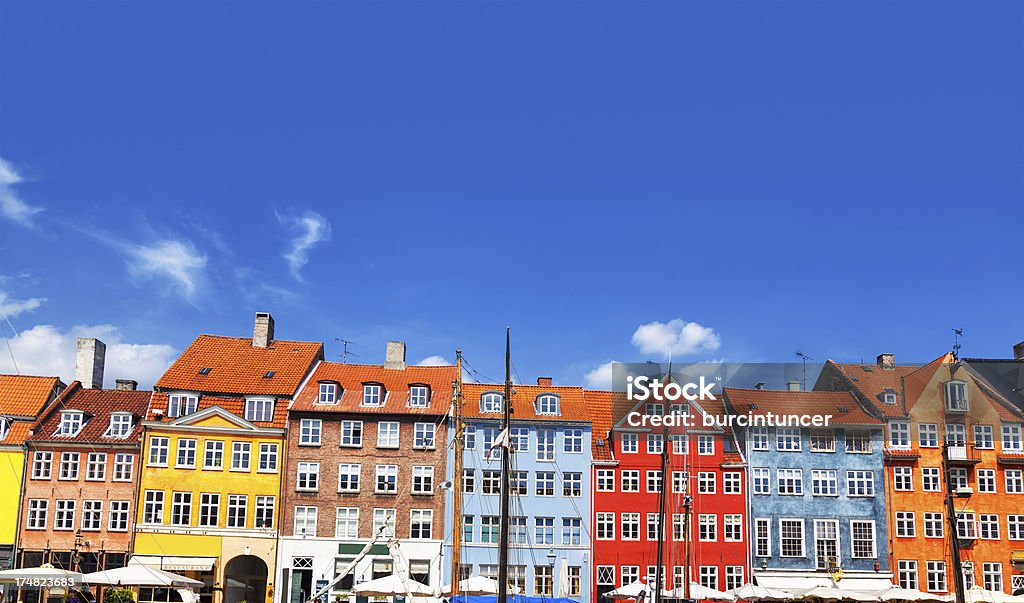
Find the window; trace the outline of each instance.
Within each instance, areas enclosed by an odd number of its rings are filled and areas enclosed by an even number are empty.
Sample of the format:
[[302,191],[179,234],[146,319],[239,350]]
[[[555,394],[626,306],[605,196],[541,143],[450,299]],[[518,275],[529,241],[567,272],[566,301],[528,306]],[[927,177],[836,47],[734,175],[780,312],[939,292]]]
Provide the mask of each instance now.
[[273,398],[251,398],[246,399],[245,412],[245,420],[253,422],[270,422],[273,420],[274,402]]
[[835,437],[833,431],[812,430],[810,434],[810,452],[835,452]]
[[621,492],[640,492],[639,483],[639,470],[621,470]]
[[968,397],[966,383],[962,381],[950,381],[945,383],[945,388],[946,410],[956,412],[965,412],[969,410]]
[[559,398],[554,395],[546,394],[538,397],[537,400],[537,413],[544,415],[556,415],[560,414],[559,405]]
[[57,500],[55,510],[54,530],[73,530],[74,528],[76,505],[76,500]]
[[274,525],[275,501],[275,496],[257,496],[255,503],[255,522],[254,527],[259,528],[273,529]]
[[258,472],[273,473],[277,471],[278,465],[278,443],[260,443],[259,449],[258,466]]
[[596,538],[599,540],[615,540],[615,524],[616,518],[614,512],[598,512],[596,515]]
[[1019,514],[1007,515],[1008,539],[1011,540],[1024,540],[1024,515]]
[[886,390],[883,394],[883,402],[886,404],[893,405],[897,403],[897,394],[892,390]]
[[474,493],[476,489],[476,473],[474,469],[463,469],[462,482],[462,493]]
[[486,393],[481,396],[480,407],[480,412],[485,413],[502,413],[502,395],[497,393]]
[[913,491],[913,468],[908,466],[897,466],[893,468],[894,480],[894,489],[897,491]]
[[994,449],[994,431],[992,425],[975,425],[974,429],[975,447],[979,449]]
[[[534,566],[534,594],[538,596],[553,596],[553,567],[545,565]],[[608,566],[599,566],[603,568]]]
[[753,468],[752,471],[753,493],[758,494],[767,495],[771,493],[770,478],[770,468]]
[[627,565],[621,566],[621,576],[622,586],[631,584],[639,580],[639,566]]
[[414,426],[414,441],[413,445],[415,449],[434,449],[435,445],[435,426],[431,423],[416,423]]
[[934,512],[924,512],[923,516],[924,526],[924,533],[926,538],[944,538],[943,514]]
[[969,540],[977,538],[977,525],[975,522],[975,514],[972,512],[959,512],[957,515],[957,537],[961,539],[965,539]]
[[382,536],[393,537],[395,534],[395,516],[396,510],[392,508],[379,508],[374,510],[373,528],[372,535],[375,536],[381,535]]
[[52,461],[52,457],[53,453],[48,451],[38,451],[33,454],[32,479],[41,480],[47,480],[51,479]]
[[398,465],[376,465],[376,485],[375,492],[379,493],[392,494],[397,493],[397,487]]
[[622,540],[640,540],[640,535],[639,533],[640,513],[621,513],[621,534]]
[[294,535],[315,537],[317,532],[317,520],[318,508],[314,506],[296,506],[294,517]]
[[889,421],[889,445],[893,448],[910,448],[910,434],[909,436],[910,426],[908,421]]
[[101,528],[103,501],[99,500],[87,500],[83,502],[83,509],[81,530],[86,531],[99,531]]
[[66,452],[61,455],[60,473],[58,479],[63,480],[77,480],[79,475],[79,467],[80,455],[76,452]]
[[358,538],[358,526],[359,508],[336,507],[336,525],[335,538]]
[[638,434],[634,433],[624,433],[622,436],[622,443],[621,445],[623,453],[638,453]]
[[898,570],[898,580],[900,588],[917,590],[918,586],[918,568],[916,560],[898,560],[897,564]]
[[564,545],[580,545],[582,540],[582,527],[580,518],[571,518],[567,517],[562,519],[562,538],[561,543]]
[[838,521],[834,520],[814,519],[815,557],[816,567],[819,569],[827,569],[838,565],[839,552],[838,549]]
[[500,531],[500,518],[496,516],[481,516],[481,543],[498,543]]
[[954,491],[959,489],[968,487],[968,482],[967,469],[961,468],[950,468],[949,473],[950,483],[951,487]]
[[537,496],[554,496],[555,492],[555,472],[547,471],[540,471],[536,473],[536,487],[535,492]]
[[673,471],[672,474],[673,487],[672,491],[675,493],[683,494],[687,493],[688,477],[689,476],[688,472],[682,471]]
[[231,528],[246,528],[248,499],[247,495],[232,494],[228,496],[228,502],[226,523],[226,527]]
[[647,539],[653,542],[658,540],[659,536],[659,527],[660,521],[658,513],[647,513],[646,517]]
[[409,406],[416,408],[424,408],[428,407],[430,399],[430,391],[428,386],[419,385],[417,386],[410,386],[410,399]]
[[730,590],[740,588],[744,583],[744,566],[725,566],[725,573],[726,582],[725,586],[726,590]]
[[432,528],[433,510],[429,509],[412,509],[410,512],[410,539],[430,539],[432,535]]
[[149,459],[149,465],[158,466],[167,466],[168,460],[169,439],[166,437],[152,437],[150,440]]
[[805,557],[804,540],[804,523],[802,519],[780,519],[780,538],[781,556],[786,557]]
[[875,522],[872,520],[851,520],[852,554],[853,558],[862,558],[867,559],[876,557],[875,548]]
[[191,519],[192,497],[192,493],[188,492],[174,492],[172,495],[171,525],[185,526],[190,525]]
[[84,413],[75,411],[65,411],[61,413],[61,418],[57,432],[53,435],[72,437],[77,435],[84,425]]
[[204,460],[203,469],[208,470],[219,470],[223,468],[224,448],[224,442],[216,440],[206,440],[204,444]]
[[922,481],[923,491],[930,492],[937,492],[941,490],[940,469],[935,467],[922,467]]
[[680,435],[670,435],[670,440],[672,444],[672,453],[675,455],[684,455],[688,453],[688,446],[687,437]]
[[115,438],[124,438],[128,436],[132,427],[132,415],[125,413],[112,413],[110,417],[110,422],[108,428],[104,434],[104,437]]
[[563,450],[567,453],[581,453],[583,450],[583,430],[581,429],[572,428],[564,430]]
[[185,438],[178,438],[177,444],[176,468],[195,468],[196,464],[196,455],[197,443],[195,439]]
[[350,464],[344,463],[338,465],[338,493],[347,493],[358,492],[360,489],[361,464]]
[[946,442],[952,446],[966,446],[966,428],[964,424],[951,423],[947,423],[946,426],[947,433]]
[[362,447],[363,421],[341,421],[341,440],[340,445],[344,447]]
[[220,495],[216,493],[201,493],[200,498],[200,503],[199,526],[217,527],[218,523],[220,503]]
[[1021,431],[1021,426],[1018,424],[1012,424],[1004,423],[1002,426],[1002,450],[1006,452],[1021,452],[1022,448]]
[[895,512],[896,534],[897,537],[916,537],[915,512],[898,511]]
[[337,384],[329,382],[319,382],[319,390],[318,403],[323,404],[333,404],[336,402]]
[[537,429],[537,448],[536,459],[539,461],[555,461],[555,431],[550,429]]
[[755,549],[754,554],[758,557],[771,557],[771,524],[770,519],[764,518],[755,518]]
[[737,472],[723,472],[723,492],[726,494],[742,494],[741,477],[741,473]]
[[578,497],[582,496],[582,473],[578,472],[565,472],[563,475],[563,496],[570,497]]
[[319,462],[299,462],[297,465],[297,484],[296,489],[300,491],[317,491],[319,487]]
[[400,427],[398,422],[378,422],[377,448],[399,448],[399,435]]
[[649,434],[646,436],[647,448],[647,454],[662,454],[664,447],[664,440],[662,434]]
[[91,481],[101,481],[105,479],[107,456],[105,453],[89,453],[87,459],[87,465],[86,480]]
[[549,545],[554,544],[554,518],[550,517],[537,517],[535,520],[535,544],[539,545],[544,544]]
[[946,574],[945,561],[926,561],[926,572],[927,590],[931,592],[947,592]]
[[662,482],[662,475],[660,471],[656,470],[647,470],[646,475],[646,491],[649,493],[654,493],[661,492]]
[[468,543],[474,543],[475,525],[475,517],[471,515],[463,515],[463,542]]
[[500,471],[496,470],[482,470],[481,490],[484,495],[495,495],[500,494]]
[[412,473],[412,494],[433,494],[434,466],[414,466]]
[[368,384],[363,386],[363,393],[362,406],[379,406],[383,404],[382,388],[380,385],[374,384]]
[[868,470],[856,470],[854,471],[847,471],[847,495],[850,497],[874,497],[874,479],[873,472]]
[[475,450],[476,438],[476,426],[469,425],[464,427],[463,432],[463,441],[465,450]]
[[872,442],[870,433],[863,431],[846,431],[846,452],[849,454],[868,454],[872,452]]
[[[232,442],[232,448],[231,471],[250,471],[251,442]],[[276,469],[276,453],[274,464]]]
[[[608,586],[615,587],[615,566],[601,565],[596,567],[596,584],[600,586]],[[536,594],[543,594],[539,592]]]
[[499,429],[495,427],[484,427],[482,430],[482,438],[483,458],[489,460],[500,459],[502,448],[493,446],[499,435]]
[[175,418],[185,416],[193,413],[197,410],[198,398],[195,396],[176,394],[168,396],[168,418]]
[[322,429],[322,419],[301,419],[299,433],[299,445],[304,446],[317,446],[321,445]]
[[698,455],[715,455],[715,441],[713,435],[698,435]]
[[700,583],[703,587],[718,590],[718,566],[700,566],[699,575],[700,573]]
[[145,492],[144,503],[143,523],[148,524],[163,524],[164,491],[154,491],[150,490]]
[[812,484],[812,494],[815,496],[838,496],[837,474],[836,470],[811,470]]
[[130,501],[124,500],[114,500],[110,502],[108,518],[108,531],[123,532],[128,531],[129,521],[129,515]]
[[1004,471],[1005,487],[1006,494],[1019,494],[1024,493],[1024,477],[1022,477],[1022,469],[1007,469]]
[[751,446],[753,451],[769,451],[769,435],[767,427],[752,427],[750,430]]
[[717,541],[717,516],[713,514],[700,514],[698,517],[698,524],[699,528],[698,532],[700,541]]
[[[602,492],[615,492],[615,469],[596,469],[596,490]],[[540,478],[540,473],[538,473],[538,481]],[[539,493],[539,486],[538,488],[538,495]]]
[[800,429],[796,428],[777,428],[776,433],[776,447],[778,451],[801,451]]
[[982,564],[983,578],[983,587],[987,590],[1000,592],[1003,590],[1002,567],[1002,563],[992,562],[985,562]]
[[724,514],[723,535],[725,542],[740,542],[743,540],[742,535],[742,514]]
[[785,495],[802,496],[803,492],[802,469],[777,469],[777,487],[779,495]]
[[[938,429],[937,424],[931,423],[921,423],[919,426],[919,441],[921,447],[936,448],[938,447]],[[915,576],[916,574],[916,566],[915,568]]]
[[996,493],[996,473],[994,469],[978,469],[976,473],[977,483],[979,493]]
[[47,526],[48,507],[49,501],[44,499],[30,499],[28,502],[28,512],[27,529],[40,530],[45,530]]
[[716,493],[716,481],[714,472],[699,472],[698,477],[698,493],[703,494],[712,494]]

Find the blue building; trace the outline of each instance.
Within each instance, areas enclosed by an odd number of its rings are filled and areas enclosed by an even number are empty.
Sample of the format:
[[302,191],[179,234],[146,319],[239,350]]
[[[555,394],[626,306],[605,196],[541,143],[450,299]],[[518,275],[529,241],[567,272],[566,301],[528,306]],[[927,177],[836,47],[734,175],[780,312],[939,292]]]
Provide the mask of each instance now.
[[[526,595],[566,597],[590,602],[591,548],[591,423],[582,387],[552,387],[550,379],[540,378],[536,386],[515,385],[513,397],[510,438],[513,493],[511,498],[509,580]],[[452,512],[455,495],[461,495],[463,516],[459,565],[462,578],[477,574],[497,579],[501,463],[498,449],[491,450],[500,429],[503,399],[503,385],[464,384],[462,397],[465,435],[465,445],[461,493],[447,490],[444,555],[449,568],[453,560],[452,533],[456,526]],[[448,470],[449,480],[454,478],[453,455],[449,455]]]
[[[850,393],[799,391],[794,383],[792,391],[725,389],[726,405],[733,414],[765,418],[775,414],[774,426],[750,426],[737,430],[748,464],[748,487],[750,511],[750,544],[753,575],[758,585],[794,589],[836,585],[845,589],[877,590],[889,586],[892,577],[888,550],[882,422],[864,411]],[[791,416],[800,420],[804,417],[820,417],[818,425],[786,424]]]

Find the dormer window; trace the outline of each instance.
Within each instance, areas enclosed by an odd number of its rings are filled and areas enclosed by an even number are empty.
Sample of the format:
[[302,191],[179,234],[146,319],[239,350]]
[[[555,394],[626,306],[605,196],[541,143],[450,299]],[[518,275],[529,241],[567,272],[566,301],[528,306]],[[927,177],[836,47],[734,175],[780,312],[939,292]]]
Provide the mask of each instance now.
[[273,398],[247,398],[245,408],[245,420],[253,422],[270,422],[273,420],[274,402]]
[[891,389],[887,389],[882,392],[882,399],[883,403],[891,405],[895,405],[897,402],[897,395],[895,391]]
[[485,413],[502,413],[502,395],[495,392],[482,394],[480,402],[480,412]]
[[0,441],[4,440],[9,432],[11,423],[9,418],[4,417],[0,417]]
[[969,409],[968,396],[966,383],[962,381],[950,381],[945,383],[945,390],[946,410],[953,412],[967,412]]
[[425,408],[428,406],[430,399],[430,391],[428,386],[422,385],[412,385],[410,388],[410,407],[419,408]]
[[337,397],[337,384],[332,382],[319,382],[319,392],[318,403],[323,404],[332,404],[336,403]]
[[107,430],[102,437],[115,438],[126,438],[129,434],[132,428],[133,421],[131,415],[127,413],[113,413],[110,417],[110,423]]
[[363,397],[362,406],[381,406],[383,402],[383,389],[381,385],[377,384],[365,384],[363,387]]
[[537,397],[536,408],[537,414],[544,415],[560,415],[560,401],[558,396],[553,394],[544,394]]
[[198,401],[198,397],[193,395],[175,394],[169,396],[168,413],[168,417],[173,418],[186,416],[193,413],[197,410]]
[[62,436],[73,436],[77,435],[84,425],[84,413],[77,411],[66,411],[61,413],[61,419],[59,427],[55,435]]

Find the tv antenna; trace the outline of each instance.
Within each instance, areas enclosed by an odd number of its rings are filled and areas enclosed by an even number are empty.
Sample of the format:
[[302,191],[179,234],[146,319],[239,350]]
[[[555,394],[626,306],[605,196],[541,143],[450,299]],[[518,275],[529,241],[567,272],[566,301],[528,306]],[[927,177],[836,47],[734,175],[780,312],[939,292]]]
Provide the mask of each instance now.
[[952,330],[954,334],[954,344],[952,352],[955,361],[959,359],[959,352],[961,348],[960,339],[963,335],[963,328],[958,329],[954,328]]
[[337,337],[335,337],[335,341],[341,343],[343,348],[342,353],[338,355],[344,364],[349,356],[359,357],[359,355],[349,350],[349,346],[362,347],[366,347],[355,342]]
[[814,360],[812,358],[801,351],[797,350],[794,354],[802,360],[802,371],[801,388],[803,391],[807,391],[807,380],[806,365],[808,360]]

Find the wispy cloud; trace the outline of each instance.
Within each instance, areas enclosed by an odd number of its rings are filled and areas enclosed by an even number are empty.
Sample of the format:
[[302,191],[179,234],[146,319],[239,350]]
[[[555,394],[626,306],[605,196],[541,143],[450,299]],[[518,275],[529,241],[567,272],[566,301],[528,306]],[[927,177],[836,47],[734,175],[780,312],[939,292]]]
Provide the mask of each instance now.
[[609,361],[595,368],[584,375],[584,383],[587,388],[605,390],[611,389],[613,378],[613,366],[616,361]]
[[716,350],[721,346],[720,336],[713,329],[694,322],[686,322],[679,317],[666,323],[656,321],[641,325],[637,328],[632,337],[632,344],[645,354],[657,354],[664,358],[687,355]]
[[437,355],[433,355],[425,358],[418,363],[417,362],[417,366],[426,366],[430,367],[437,366],[450,366],[452,363],[446,360],[443,356]]
[[309,210],[305,210],[299,213],[283,214],[277,213],[276,217],[281,225],[286,228],[291,236],[289,247],[286,252],[282,254],[288,263],[291,274],[298,280],[302,280],[300,270],[308,263],[310,250],[317,244],[330,240],[331,232],[330,223],[319,213]]
[[9,319],[23,313],[32,311],[40,307],[46,300],[45,298],[32,298],[21,300],[11,299],[6,291],[0,291],[0,312]]
[[190,300],[194,297],[203,270],[207,264],[207,257],[201,253],[187,240],[163,239],[150,244],[124,244],[120,246],[127,256],[129,270],[133,275],[144,278],[161,277],[169,279],[179,290],[184,297]]
[[43,208],[30,205],[22,200],[15,192],[14,186],[22,182],[22,178],[8,162],[0,158],[0,215],[27,227],[33,227],[32,217],[37,213],[43,210]]

